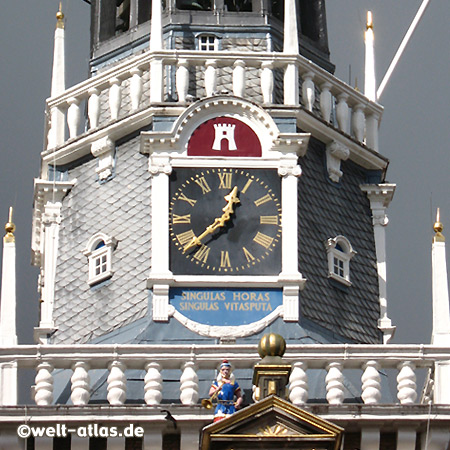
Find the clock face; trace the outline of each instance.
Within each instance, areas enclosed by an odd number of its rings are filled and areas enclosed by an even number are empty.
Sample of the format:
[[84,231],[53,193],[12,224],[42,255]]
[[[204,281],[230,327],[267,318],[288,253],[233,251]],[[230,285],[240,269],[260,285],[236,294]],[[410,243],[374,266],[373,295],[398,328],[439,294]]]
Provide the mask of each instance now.
[[281,270],[281,182],[276,169],[229,169],[213,168],[207,169],[177,168],[171,173],[170,184],[170,211],[169,220],[170,242],[170,264],[173,274],[260,275],[268,275],[279,274]]

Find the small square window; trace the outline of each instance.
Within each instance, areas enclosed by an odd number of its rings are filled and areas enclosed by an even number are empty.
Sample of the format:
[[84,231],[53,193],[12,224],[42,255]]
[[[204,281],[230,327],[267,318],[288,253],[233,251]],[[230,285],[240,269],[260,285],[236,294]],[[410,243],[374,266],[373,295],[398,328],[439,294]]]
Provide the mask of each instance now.
[[325,244],[328,257],[328,276],[338,281],[347,286],[351,286],[350,275],[350,259],[356,254],[347,238],[343,236],[336,236],[338,237],[328,239]]
[[99,233],[90,239],[84,253],[88,257],[89,273],[89,277],[88,282],[91,286],[109,278],[113,275],[112,268],[112,251],[115,246],[116,242],[114,239],[107,236],[102,233]]
[[217,50],[216,39],[216,37],[212,35],[200,35],[199,38],[198,44],[200,52],[201,51],[213,51]]

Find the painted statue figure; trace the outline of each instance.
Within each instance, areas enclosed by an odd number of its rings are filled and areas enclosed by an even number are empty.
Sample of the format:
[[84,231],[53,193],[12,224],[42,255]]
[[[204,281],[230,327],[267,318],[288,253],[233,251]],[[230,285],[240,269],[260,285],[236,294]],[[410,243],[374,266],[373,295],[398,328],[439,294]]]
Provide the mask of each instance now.
[[220,366],[220,371],[217,377],[217,380],[213,381],[209,393],[210,396],[216,395],[217,401],[217,405],[215,409],[214,423],[231,415],[239,409],[243,401],[243,397],[239,386],[232,373],[231,365],[227,360],[223,360]]

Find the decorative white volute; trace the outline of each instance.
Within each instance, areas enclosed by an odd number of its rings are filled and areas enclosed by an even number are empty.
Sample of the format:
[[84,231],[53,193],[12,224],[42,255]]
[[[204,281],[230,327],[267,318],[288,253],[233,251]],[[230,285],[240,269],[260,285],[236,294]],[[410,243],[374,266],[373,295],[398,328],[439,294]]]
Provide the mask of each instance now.
[[110,81],[109,98],[109,102],[111,117],[112,120],[116,120],[119,116],[121,105],[121,81],[118,77],[113,77]]
[[307,369],[307,364],[303,362],[295,362],[292,369],[289,380],[289,399],[293,404],[298,406],[306,403],[308,399],[308,379],[306,371]]
[[130,72],[131,76],[130,85],[130,93],[132,109],[134,111],[138,109],[140,105],[143,91],[143,86],[142,75],[143,73],[141,69],[135,66]]
[[217,60],[209,60],[205,63],[206,68],[204,76],[205,80],[205,88],[206,96],[209,97],[213,95],[217,90]]
[[409,361],[401,362],[398,367],[399,371],[397,378],[397,385],[398,391],[397,396],[401,404],[413,404],[417,398],[416,385],[415,365]]
[[361,396],[365,404],[378,404],[381,399],[381,379],[379,373],[379,364],[375,361],[369,361],[363,365],[363,369],[364,371],[361,379],[362,383],[362,394]]
[[110,373],[107,379],[108,384],[107,389],[108,392],[107,397],[108,402],[112,405],[121,405],[125,403],[126,399],[126,379],[125,372],[126,368],[125,364],[121,362],[116,360],[109,364]]
[[187,93],[188,95],[189,80],[189,76],[188,61],[185,59],[181,59],[178,63],[178,67],[176,73],[176,88],[178,96],[178,101],[181,103],[186,103]]
[[263,102],[265,105],[273,103],[274,76],[273,75],[273,62],[263,62],[261,66],[261,89],[263,98]]
[[52,372],[54,368],[53,365],[47,362],[41,362],[37,367],[37,374],[35,380],[35,394],[34,399],[36,404],[40,406],[43,405],[51,405],[53,401],[53,379]]
[[108,137],[104,137],[94,142],[91,146],[91,152],[94,157],[98,158],[98,166],[96,170],[100,180],[105,180],[112,175],[113,170],[114,166],[114,159],[115,143]]
[[89,89],[88,93],[89,97],[88,102],[88,113],[89,123],[90,129],[97,128],[99,123],[100,113],[100,91],[96,87]]
[[311,72],[308,72],[302,75],[303,80],[302,87],[302,99],[304,107],[309,111],[312,112],[315,100],[315,87],[313,79],[315,74]]
[[340,170],[341,162],[347,160],[350,154],[349,149],[343,145],[335,141],[333,141],[327,145],[326,150],[327,172],[328,170],[329,177],[332,181],[338,183],[343,174],[344,173]]
[[321,90],[320,97],[320,108],[323,120],[329,123],[331,118],[332,102],[332,95],[330,90],[332,86],[331,83],[325,82],[320,86]]
[[162,397],[162,383],[161,368],[160,364],[155,362],[147,363],[145,367],[146,373],[144,380],[144,389],[145,393],[144,397],[146,404],[151,405],[157,405],[161,403]]
[[198,389],[198,377],[196,371],[197,369],[195,364],[193,361],[189,361],[184,364],[183,368],[183,372],[180,381],[180,392],[181,390],[180,398],[182,405],[193,405],[197,403],[199,398]]
[[233,94],[239,97],[243,97],[245,93],[245,68],[246,66],[244,60],[236,60],[234,64],[233,75]]
[[72,365],[73,374],[71,378],[71,392],[72,390],[71,399],[73,404],[77,406],[81,405],[85,405],[89,402],[90,396],[90,379],[88,371],[89,371],[89,364],[80,361]]
[[344,397],[344,393],[343,376],[342,371],[343,367],[341,363],[335,362],[331,362],[327,367],[328,374],[325,379],[326,383],[326,389],[327,391],[326,398],[329,404],[334,405],[338,405],[343,403]]
[[69,109],[68,107],[67,121],[69,132],[70,139],[77,136],[80,122],[80,101],[77,97],[73,97],[68,100]]

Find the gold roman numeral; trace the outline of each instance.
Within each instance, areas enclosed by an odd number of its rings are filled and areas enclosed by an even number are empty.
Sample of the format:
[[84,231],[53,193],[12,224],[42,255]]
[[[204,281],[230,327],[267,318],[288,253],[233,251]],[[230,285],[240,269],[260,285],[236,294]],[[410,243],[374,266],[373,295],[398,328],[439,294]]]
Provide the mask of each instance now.
[[202,245],[199,249],[193,256],[197,260],[206,264],[209,255],[210,249],[210,248],[205,245]]
[[231,265],[228,251],[221,251],[221,258],[220,267],[224,268],[231,267]]
[[178,198],[180,200],[186,201],[187,202],[192,206],[194,206],[197,201],[198,200],[191,199],[187,197],[186,196],[184,193],[181,193]]
[[268,194],[266,194],[266,195],[254,201],[255,205],[259,207],[259,206],[272,200],[272,197]]
[[249,179],[242,190],[241,189],[241,193],[245,194],[248,189],[253,181],[252,179]]
[[260,245],[266,248],[266,249],[269,248],[272,243],[274,239],[271,237],[259,232],[257,232],[257,233],[253,240]]
[[203,177],[199,177],[194,180],[196,184],[198,184],[202,190],[202,195],[211,191],[211,189],[207,183],[205,178]]
[[255,260],[255,258],[244,246],[242,249],[247,260],[247,262],[250,262]]
[[191,222],[191,215],[189,214],[185,215],[181,215],[173,214],[173,221],[172,219],[173,224],[190,224]]
[[180,244],[180,245],[184,246],[188,243],[192,241],[192,239],[196,237],[192,229],[187,231],[176,235],[176,237],[177,239]]
[[219,171],[218,175],[220,180],[219,189],[231,189],[232,185],[232,174],[231,172],[221,173]]
[[276,215],[272,215],[274,216],[260,216],[260,224],[267,224],[274,225],[278,225],[278,216]]

